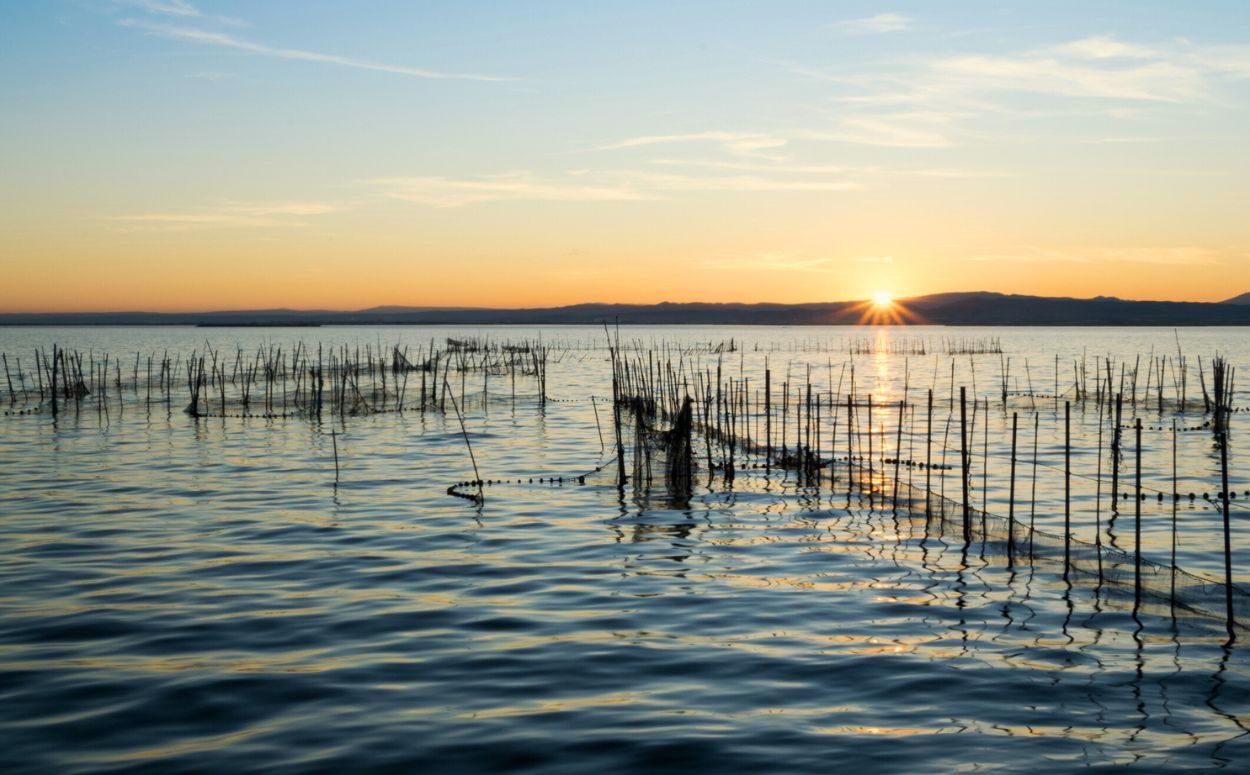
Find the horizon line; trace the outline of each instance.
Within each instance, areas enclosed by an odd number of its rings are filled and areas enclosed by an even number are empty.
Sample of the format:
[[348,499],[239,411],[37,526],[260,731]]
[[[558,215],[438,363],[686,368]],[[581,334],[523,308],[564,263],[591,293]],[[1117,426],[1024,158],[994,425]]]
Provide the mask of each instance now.
[[[138,315],[212,315],[278,313],[307,314],[327,314],[427,312],[453,311],[508,312],[555,310],[592,306],[623,307],[687,306],[800,307],[873,303],[873,298],[823,300],[800,302],[756,301],[673,301],[665,300],[652,302],[584,301],[570,303],[524,306],[496,306],[417,304],[376,304],[365,307],[338,308],[318,307],[301,308],[288,307],[172,309],[97,309],[75,310],[55,309],[33,310],[0,310],[0,316],[37,316]],[[889,303],[896,306],[944,297],[997,296],[1046,300],[1099,301],[1112,302],[1223,305],[1250,295],[1245,293],[1217,301],[1203,301],[1180,299],[1133,299],[1101,294],[1089,297],[1063,296],[1045,296],[1033,294],[978,290],[974,291],[949,291],[894,298]]]

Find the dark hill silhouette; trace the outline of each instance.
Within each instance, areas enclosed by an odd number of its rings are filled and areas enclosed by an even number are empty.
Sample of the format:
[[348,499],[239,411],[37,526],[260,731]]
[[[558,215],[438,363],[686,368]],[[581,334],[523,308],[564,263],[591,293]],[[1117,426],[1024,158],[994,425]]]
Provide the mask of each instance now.
[[[63,313],[0,313],[0,325],[194,325],[217,326],[407,324],[483,325],[492,324],[595,324],[604,321],[626,324],[783,325],[853,324],[873,321],[865,301],[843,301],[799,304],[761,303],[684,303],[634,304],[588,303],[560,307],[515,309],[383,306],[357,311],[317,311],[281,309],[175,313],[127,312]],[[1221,303],[1122,300],[1111,296],[1085,299],[978,292],[940,293],[897,301],[902,319],[909,323],[957,326],[963,325],[1086,326],[1090,325],[1157,326],[1250,325],[1250,293]]]

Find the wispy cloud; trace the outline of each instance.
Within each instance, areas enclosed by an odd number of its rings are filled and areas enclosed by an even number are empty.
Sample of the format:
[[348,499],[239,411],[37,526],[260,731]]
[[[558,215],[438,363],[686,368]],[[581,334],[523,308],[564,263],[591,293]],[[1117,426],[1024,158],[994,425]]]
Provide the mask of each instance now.
[[219,16],[207,16],[186,0],[116,0],[120,5],[132,7],[160,16],[169,16],[187,20],[209,20],[232,26],[248,26],[241,20],[233,17]]
[[1184,62],[1167,59],[1110,59],[1090,60],[1080,57],[1063,56],[1058,48],[1043,52],[1010,56],[967,55],[940,60],[933,65],[933,72],[940,78],[945,77],[947,88],[983,92],[1027,92],[1068,97],[1084,97],[1153,102],[1178,102],[1196,99],[1205,93],[1205,85],[1202,71]]
[[834,24],[834,28],[840,31],[853,34],[878,34],[903,31],[909,28],[912,20],[908,17],[894,12],[886,12],[867,17],[840,21]]
[[829,192],[859,190],[863,188],[862,184],[854,180],[825,178],[804,180],[787,177],[782,178],[757,175],[709,175],[705,176],[640,172],[626,172],[618,174],[655,192],[672,191],[739,192]]
[[365,182],[378,187],[390,198],[436,207],[456,207],[494,201],[557,201],[580,202],[631,201],[651,198],[644,193],[621,185],[596,185],[573,181],[541,178],[526,172],[513,172],[470,179],[455,179],[438,176],[394,177],[373,179]]
[[[810,128],[806,137],[848,143],[935,149],[978,141],[979,137],[969,129],[976,119],[992,115],[1014,120],[1043,120],[1059,117],[1093,117],[1129,121],[1147,119],[1176,104],[1220,105],[1224,86],[1250,79],[1250,46],[1198,44],[1184,39],[1144,43],[1097,35],[1017,51],[986,53],[973,50],[960,54],[881,60],[842,70],[785,62],[777,63],[798,76],[830,84],[833,100],[842,110],[830,111],[830,125]],[[1109,138],[1106,127],[1101,125],[1095,138]]]
[[[1034,262],[1101,263],[1130,263],[1163,266],[1209,266],[1224,264],[1227,253],[1209,247],[1191,246],[1152,247],[1148,246],[1073,246],[1053,248],[1027,246],[1010,252],[996,252],[969,256],[967,260],[977,262],[1000,263]],[[1235,257],[1243,260],[1246,254],[1238,252]]]
[[884,255],[882,256],[860,256],[855,258],[854,260],[859,263],[882,264],[890,264],[894,262],[893,256]]
[[346,205],[335,203],[296,201],[282,201],[280,202],[236,202],[223,205],[223,211],[260,216],[272,215],[295,216],[306,216],[330,214],[348,209]]
[[957,144],[949,135],[948,129],[957,116],[929,111],[912,112],[865,115],[851,115],[837,120],[832,128],[821,130],[806,130],[800,133],[802,138],[843,143],[895,147],[920,148],[942,148]]
[[1093,137],[1082,140],[1082,144],[1134,144],[1166,142],[1166,138],[1151,136],[1107,136],[1103,137]]
[[712,269],[734,271],[801,272],[833,272],[835,259],[827,257],[809,258],[797,257],[782,253],[763,253],[751,255],[733,254],[709,258],[703,262],[705,267]]
[[1009,177],[1008,173],[998,170],[987,170],[952,168],[921,168],[923,169],[905,170],[897,171],[896,174],[909,175],[915,175],[920,177],[939,178],[1000,178]]
[[647,159],[647,164],[656,166],[698,168],[738,171],[789,174],[841,174],[858,173],[872,170],[872,168],[843,165],[805,164],[784,162],[776,163],[730,160],[665,158]]
[[199,80],[214,81],[221,81],[230,80],[238,78],[237,74],[217,71],[202,71],[188,74],[187,77]]
[[1054,54],[1067,55],[1081,59],[1103,60],[1110,59],[1149,59],[1158,57],[1161,52],[1155,48],[1124,42],[1108,36],[1092,36],[1057,45],[1051,49]]
[[300,218],[330,214],[348,209],[344,204],[295,201],[279,202],[232,202],[213,207],[198,208],[192,210],[149,212],[111,216],[104,219],[130,229],[159,230],[183,230],[217,228],[289,227],[309,225]]
[[138,29],[148,34],[164,38],[226,48],[274,58],[322,63],[357,69],[384,72],[406,76],[430,79],[450,79],[495,82],[511,81],[516,79],[500,76],[444,72],[436,70],[394,65],[299,49],[274,47],[242,39],[236,36],[199,28],[147,22],[139,19],[124,19],[117,22],[123,26]]
[[1250,46],[1205,45],[1179,39],[1149,46],[1106,36],[1091,36],[1049,46],[1012,53],[989,55],[972,53],[924,60],[915,73],[889,73],[887,84],[891,89],[909,82],[912,88],[902,90],[903,95],[944,100],[947,107],[952,99],[966,105],[983,106],[986,95],[1014,92],[1072,98],[1100,98],[1121,101],[1119,105],[1107,106],[1107,112],[1128,110],[1131,103],[1192,102],[1210,99],[1217,84],[1224,79],[1241,80],[1250,78]]
[[714,174],[706,175],[654,172],[643,170],[576,170],[563,177],[545,177],[523,171],[461,179],[437,176],[394,177],[371,179],[364,182],[381,190],[384,196],[434,207],[457,207],[495,201],[619,202],[661,199],[687,192],[722,193],[781,192],[805,193],[836,192],[857,190],[863,187],[861,183],[847,178],[821,177],[802,179],[787,176]]
[[202,13],[188,2],[184,0],[118,0],[124,5],[136,7],[152,13],[187,18],[202,18]]
[[704,131],[704,132],[642,136],[630,138],[596,147],[594,150],[612,150],[636,148],[656,145],[713,142],[720,145],[726,152],[734,155],[779,160],[785,158],[763,152],[784,146],[788,140],[778,136],[760,133],[716,131]]

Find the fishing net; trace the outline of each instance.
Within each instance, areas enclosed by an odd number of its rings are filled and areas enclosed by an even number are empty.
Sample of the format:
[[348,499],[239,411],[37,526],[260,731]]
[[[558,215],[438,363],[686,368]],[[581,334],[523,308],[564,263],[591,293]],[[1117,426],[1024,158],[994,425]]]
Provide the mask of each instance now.
[[[1097,588],[1108,597],[1137,606],[1191,613],[1223,620],[1230,615],[1238,627],[1250,626],[1250,591],[1190,573],[1173,565],[1152,560],[1129,550],[1048,531],[1016,516],[992,513],[909,482],[897,466],[876,464],[865,456],[823,457],[800,444],[780,449],[761,444],[739,429],[730,427],[706,407],[699,413],[688,395],[681,402],[679,411],[665,411],[654,398],[635,396],[621,399],[622,432],[631,443],[625,445],[634,483],[639,492],[689,498],[695,471],[702,468],[729,481],[751,470],[778,470],[794,476],[798,485],[811,488],[844,489],[850,494],[867,499],[871,507],[904,519],[925,537],[965,546],[980,557],[1051,572],[1071,585]],[[956,466],[931,464],[931,470],[951,471]]]

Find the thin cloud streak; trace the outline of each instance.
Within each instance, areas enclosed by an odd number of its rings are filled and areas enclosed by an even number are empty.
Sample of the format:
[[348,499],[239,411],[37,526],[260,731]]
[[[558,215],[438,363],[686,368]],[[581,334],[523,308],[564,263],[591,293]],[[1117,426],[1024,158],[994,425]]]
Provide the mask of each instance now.
[[516,80],[509,77],[470,74],[448,73],[434,70],[393,65],[298,49],[279,48],[244,40],[232,35],[195,28],[151,23],[137,19],[124,19],[117,22],[122,26],[138,29],[148,34],[164,38],[227,48],[280,59],[316,62],[364,70],[375,71],[429,79],[447,79],[492,82],[506,82]]
[[105,220],[135,229],[182,230],[209,228],[290,227],[310,225],[299,218],[329,214],[349,209],[343,205],[330,203],[291,201],[287,202],[231,202],[216,207],[190,211],[154,212],[108,216]]
[[122,4],[139,8],[152,13],[188,18],[199,18],[203,16],[201,12],[185,0],[121,0]]
[[555,201],[578,202],[634,201],[650,198],[644,193],[620,186],[597,186],[536,178],[528,173],[519,172],[476,179],[454,179],[438,176],[394,177],[373,179],[364,182],[384,189],[384,195],[391,198],[441,208],[450,208],[495,201]]
[[790,178],[781,179],[750,175],[723,175],[701,176],[640,172],[628,172],[621,175],[652,189],[666,191],[751,192],[826,192],[858,190],[863,188],[862,184],[849,180],[797,180]]
[[653,158],[646,161],[650,165],[673,167],[688,167],[753,172],[793,174],[838,174],[870,172],[873,168],[837,165],[774,163],[704,159]]
[[382,190],[385,197],[441,208],[459,207],[493,201],[549,201],[594,203],[657,200],[676,193],[693,192],[720,193],[787,192],[800,193],[842,192],[862,189],[863,185],[857,181],[844,179],[801,179],[755,175],[688,175],[629,170],[601,171],[577,170],[567,179],[538,177],[527,170],[467,179],[459,179],[437,176],[388,177],[361,181]]
[[[1195,246],[1157,247],[1118,247],[1075,246],[1063,248],[1028,247],[1018,252],[1002,253],[968,256],[967,261],[987,263],[1055,262],[1092,264],[1099,263],[1131,263],[1161,266],[1213,266],[1227,263],[1220,252],[1211,248]],[[1235,257],[1243,260],[1246,256],[1238,252]]]
[[911,27],[911,18],[895,12],[885,12],[868,17],[841,21],[833,25],[835,29],[854,34],[879,34],[903,31]]
[[706,259],[703,264],[706,268],[719,270],[734,271],[801,272],[827,273],[833,271],[835,259],[826,257],[805,259],[782,254],[765,253],[757,255],[729,255]]
[[889,147],[916,148],[945,148],[958,144],[942,130],[952,119],[931,116],[923,117],[913,114],[888,114],[854,116],[840,120],[832,130],[806,130],[798,134],[804,139],[843,143]]
[[208,17],[190,3],[183,0],[116,0],[121,5],[134,7],[159,16],[170,16],[182,19],[206,20],[210,19],[219,23],[237,27],[243,27],[248,26],[245,22],[234,17],[216,16]]
[[717,131],[705,131],[703,132],[640,136],[598,146],[592,150],[615,150],[637,148],[665,144],[679,144],[697,142],[717,142],[727,152],[734,155],[760,158],[781,161],[786,157],[763,153],[763,151],[784,146],[788,141],[784,138],[769,134],[757,133]]
[[1115,99],[1150,102],[1182,102],[1197,99],[1205,93],[1205,84],[1200,71],[1192,67],[1164,60],[1147,62],[1133,60],[1134,64],[1118,67],[1096,66],[1084,61],[1071,61],[1046,53],[1038,55],[1003,57],[971,55],[940,60],[934,67],[936,72],[951,78],[957,87],[962,79],[967,88],[981,91],[1028,92],[1061,96]]

